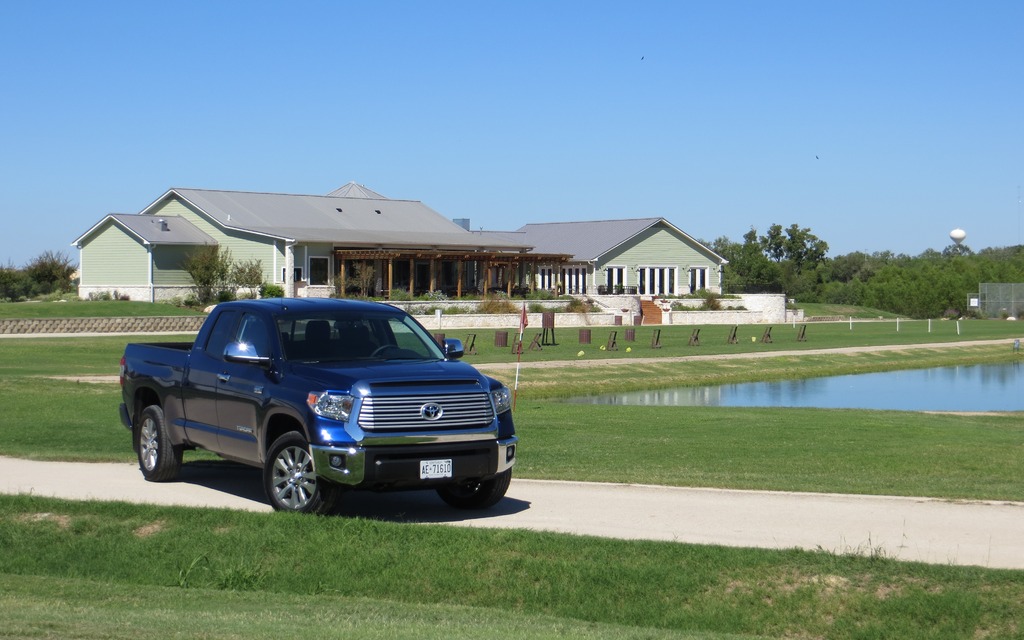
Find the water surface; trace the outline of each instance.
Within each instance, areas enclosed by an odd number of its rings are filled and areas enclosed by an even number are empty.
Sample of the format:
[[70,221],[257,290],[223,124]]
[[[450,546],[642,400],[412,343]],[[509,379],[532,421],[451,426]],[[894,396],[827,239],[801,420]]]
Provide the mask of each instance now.
[[1024,411],[1024,375],[1019,362],[1001,365],[974,365],[839,376],[799,380],[679,388],[573,398],[569,402],[591,404],[670,406],[788,407],[843,408],[921,411]]

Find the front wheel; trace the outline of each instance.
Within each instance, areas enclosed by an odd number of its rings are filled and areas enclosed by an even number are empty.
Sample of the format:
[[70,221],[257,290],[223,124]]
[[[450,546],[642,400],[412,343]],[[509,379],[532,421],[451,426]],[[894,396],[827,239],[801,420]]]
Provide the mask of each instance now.
[[140,468],[146,480],[153,482],[164,482],[174,480],[178,475],[182,462],[182,447],[172,445],[162,408],[156,404],[144,408],[134,429],[135,447],[138,457]]
[[321,514],[331,512],[340,495],[340,489],[327,481],[317,478],[308,443],[303,435],[293,431],[280,436],[272,445],[265,463],[263,476],[265,492],[274,510]]
[[509,488],[512,476],[512,470],[508,469],[491,479],[467,484],[446,486],[437,489],[438,494],[444,502],[454,507],[466,509],[481,509],[493,506],[503,498]]

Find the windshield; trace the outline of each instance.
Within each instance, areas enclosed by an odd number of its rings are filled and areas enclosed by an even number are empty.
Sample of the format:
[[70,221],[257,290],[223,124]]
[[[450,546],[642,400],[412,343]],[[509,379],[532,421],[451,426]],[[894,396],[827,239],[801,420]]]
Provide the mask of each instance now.
[[409,316],[386,313],[379,314],[335,312],[337,313],[279,317],[277,323],[282,343],[282,351],[286,359],[305,362],[322,362],[364,360],[442,360],[444,356],[438,345],[428,333]]

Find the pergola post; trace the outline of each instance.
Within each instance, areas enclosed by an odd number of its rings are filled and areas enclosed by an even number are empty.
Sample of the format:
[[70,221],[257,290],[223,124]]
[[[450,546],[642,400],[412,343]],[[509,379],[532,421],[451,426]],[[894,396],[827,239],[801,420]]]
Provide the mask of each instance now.
[[346,293],[347,289],[346,284],[346,268],[344,254],[338,251],[336,254],[339,264],[338,283],[338,295],[343,298],[346,297]]

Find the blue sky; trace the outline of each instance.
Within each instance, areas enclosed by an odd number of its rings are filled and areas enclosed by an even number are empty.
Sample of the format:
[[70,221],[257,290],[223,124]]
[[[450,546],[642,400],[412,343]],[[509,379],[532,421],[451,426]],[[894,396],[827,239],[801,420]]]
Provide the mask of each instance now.
[[806,226],[831,246],[830,255],[887,250],[911,255],[949,245],[948,231],[962,226],[972,249],[1022,244],[1020,189],[1024,181],[1024,1],[634,2],[41,2],[0,3],[0,53],[4,62],[0,107],[0,263],[20,266],[47,249],[78,257],[70,242],[109,212],[138,212],[172,187],[318,194],[354,180],[389,197],[420,200],[449,218],[470,218],[473,228],[513,229],[529,222],[662,216],[699,239],[732,238],[776,224]]

